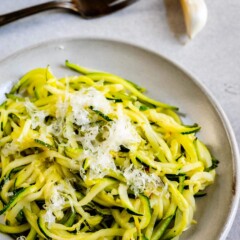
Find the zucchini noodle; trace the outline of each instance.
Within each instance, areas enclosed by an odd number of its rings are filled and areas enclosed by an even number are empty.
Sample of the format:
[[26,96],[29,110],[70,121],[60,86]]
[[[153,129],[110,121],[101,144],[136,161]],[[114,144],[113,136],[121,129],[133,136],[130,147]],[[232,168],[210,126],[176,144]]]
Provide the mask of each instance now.
[[176,107],[151,99],[144,94],[144,89],[129,81],[109,73],[93,71],[66,61],[66,66],[79,74],[57,79],[48,67],[35,69],[23,76],[6,95],[6,100],[0,105],[0,155],[1,159],[0,198],[0,214],[4,216],[5,225],[0,223],[0,231],[12,235],[15,239],[98,240],[127,240],[140,239],[145,240],[176,239],[195,222],[193,218],[195,210],[195,196],[204,196],[206,187],[214,182],[215,172],[218,162],[211,155],[204,143],[199,140],[195,134],[201,129],[196,123],[191,126],[183,124]]

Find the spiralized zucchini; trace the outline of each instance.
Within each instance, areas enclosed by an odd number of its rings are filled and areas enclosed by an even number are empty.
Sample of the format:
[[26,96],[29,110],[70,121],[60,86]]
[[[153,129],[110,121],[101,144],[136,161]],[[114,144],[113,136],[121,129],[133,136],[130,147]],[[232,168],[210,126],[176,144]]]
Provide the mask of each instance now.
[[19,239],[94,240],[131,240],[135,239],[152,240],[176,238],[194,222],[195,200],[196,195],[204,195],[203,190],[214,181],[216,168],[218,161],[214,160],[206,146],[195,135],[201,129],[197,124],[185,126],[177,113],[177,107],[156,101],[144,95],[144,89],[129,81],[109,73],[92,71],[66,61],[66,66],[80,73],[76,76],[71,76],[58,79],[52,74],[49,68],[41,68],[30,71],[15,84],[0,107],[0,150],[1,164],[0,194],[1,198],[0,211],[6,224],[0,224],[0,231]]

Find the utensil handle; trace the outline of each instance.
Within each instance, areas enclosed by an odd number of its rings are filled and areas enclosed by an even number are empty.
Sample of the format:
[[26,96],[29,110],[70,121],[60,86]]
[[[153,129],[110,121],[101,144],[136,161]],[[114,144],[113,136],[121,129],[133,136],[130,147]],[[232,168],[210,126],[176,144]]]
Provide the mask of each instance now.
[[11,22],[19,19],[25,17],[47,10],[48,10],[56,8],[62,8],[72,10],[74,10],[72,5],[71,2],[68,1],[64,2],[52,1],[50,2],[49,2],[33,6],[23,9],[19,10],[9,13],[2,15],[0,15],[0,26],[4,25]]

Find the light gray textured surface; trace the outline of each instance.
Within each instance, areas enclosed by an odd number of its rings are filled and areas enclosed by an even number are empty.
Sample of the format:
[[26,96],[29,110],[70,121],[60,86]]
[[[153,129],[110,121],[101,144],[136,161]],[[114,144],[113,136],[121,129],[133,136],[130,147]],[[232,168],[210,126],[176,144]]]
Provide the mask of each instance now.
[[[205,84],[219,102],[228,116],[236,135],[238,143],[240,140],[240,125],[239,121],[240,111],[240,16],[239,12],[240,6],[240,0],[225,1],[223,0],[213,1],[207,0],[209,15],[207,26],[193,41],[188,41],[182,34],[184,28],[181,19],[181,15],[177,8],[172,6],[175,0],[141,0],[140,2],[131,7],[113,15],[102,18],[91,20],[83,20],[74,15],[57,10],[47,12],[23,19],[0,28],[0,60],[13,53],[28,46],[45,41],[65,37],[100,37],[123,40],[132,43],[148,48],[165,56],[185,69]],[[17,1],[1,0],[0,10],[0,14],[36,3],[46,2],[42,0],[31,0]],[[236,240],[240,239],[240,208],[227,240]]]

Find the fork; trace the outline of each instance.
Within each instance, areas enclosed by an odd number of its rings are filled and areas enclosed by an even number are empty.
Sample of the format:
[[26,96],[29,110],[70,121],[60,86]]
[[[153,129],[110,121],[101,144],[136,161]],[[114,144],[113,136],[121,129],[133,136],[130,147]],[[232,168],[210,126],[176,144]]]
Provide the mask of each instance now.
[[36,13],[51,9],[60,8],[68,10],[72,12],[81,16],[81,17],[86,19],[100,17],[117,11],[134,3],[139,0],[121,0],[123,1],[115,0],[66,0],[62,1],[52,1],[37,5],[33,6],[10,13],[5,14],[0,16],[0,26],[1,26],[24,17],[29,16]]

